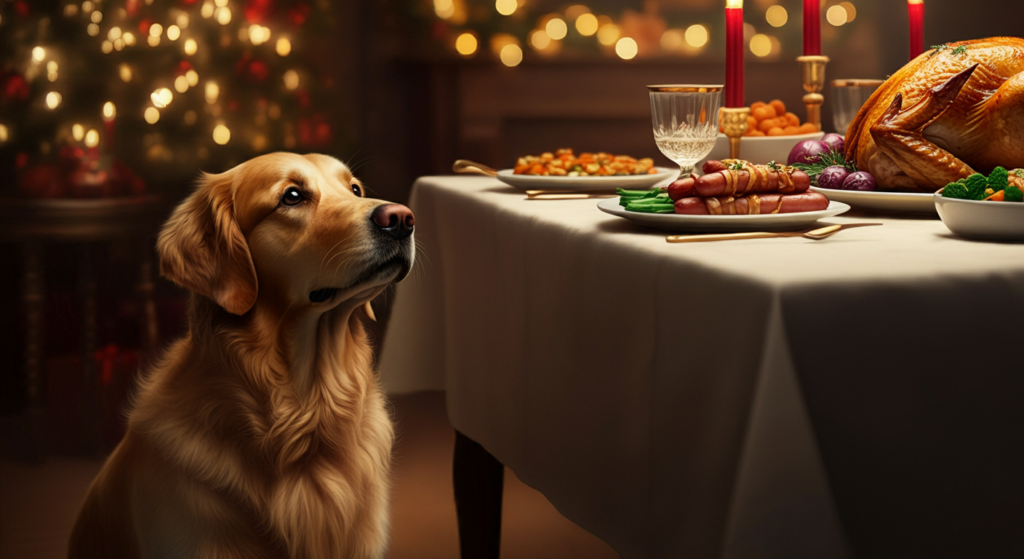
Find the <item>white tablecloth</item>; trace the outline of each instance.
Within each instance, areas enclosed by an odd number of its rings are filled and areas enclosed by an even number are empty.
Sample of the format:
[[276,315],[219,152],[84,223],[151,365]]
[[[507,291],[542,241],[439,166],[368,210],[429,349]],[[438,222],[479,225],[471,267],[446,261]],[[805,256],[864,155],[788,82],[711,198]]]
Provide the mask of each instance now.
[[1016,541],[1024,507],[1021,396],[1024,392],[1024,245],[970,242],[954,238],[938,219],[833,218],[828,222],[877,221],[885,225],[844,231],[826,241],[786,238],[679,245],[596,209],[596,200],[534,201],[491,178],[427,176],[415,184],[412,200],[419,251],[412,276],[399,286],[381,356],[382,379],[391,393],[445,389],[450,421],[550,499],[564,515],[611,544],[623,557],[875,557],[946,556],[970,549],[972,556],[1000,556]]

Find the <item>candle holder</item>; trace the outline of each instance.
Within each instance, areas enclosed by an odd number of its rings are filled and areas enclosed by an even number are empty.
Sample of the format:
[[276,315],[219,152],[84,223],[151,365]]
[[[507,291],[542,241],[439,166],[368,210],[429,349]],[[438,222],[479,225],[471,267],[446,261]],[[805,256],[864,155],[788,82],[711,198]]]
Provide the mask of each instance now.
[[740,144],[741,138],[748,128],[748,118],[751,110],[747,107],[741,107],[739,108],[724,108],[720,109],[720,122],[723,132],[729,138],[730,152],[730,159],[740,159]]
[[806,108],[806,122],[813,123],[820,132],[821,128],[821,106],[824,101],[824,97],[821,93],[825,83],[825,69],[829,60],[827,56],[819,55],[815,56],[801,56],[797,58],[801,68],[803,87],[806,93],[802,98]]

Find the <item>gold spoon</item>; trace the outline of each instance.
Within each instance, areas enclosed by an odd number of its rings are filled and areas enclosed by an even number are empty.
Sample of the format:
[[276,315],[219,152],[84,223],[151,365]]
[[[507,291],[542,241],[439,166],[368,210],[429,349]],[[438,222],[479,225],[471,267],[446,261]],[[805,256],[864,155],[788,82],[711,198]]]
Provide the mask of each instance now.
[[882,223],[853,223],[851,224],[838,224],[800,232],[753,232],[718,234],[692,235],[671,235],[666,237],[666,241],[670,243],[705,242],[709,241],[734,240],[786,237],[796,237],[800,236],[814,240],[822,240],[831,236],[841,230],[859,227],[882,225]]
[[460,159],[453,164],[453,172],[460,174],[477,174],[496,177],[498,171],[486,165],[468,160]]

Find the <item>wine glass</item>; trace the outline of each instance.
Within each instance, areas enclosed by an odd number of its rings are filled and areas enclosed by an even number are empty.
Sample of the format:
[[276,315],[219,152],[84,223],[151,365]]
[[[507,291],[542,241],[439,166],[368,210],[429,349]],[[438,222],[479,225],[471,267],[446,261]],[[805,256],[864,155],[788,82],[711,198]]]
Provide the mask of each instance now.
[[723,87],[719,85],[658,85],[649,87],[654,137],[659,150],[680,167],[679,179],[691,176],[695,163],[706,157],[711,151],[717,139],[719,110]]
[[833,113],[833,119],[836,130],[839,134],[845,135],[849,126],[860,109],[869,98],[884,82],[883,80],[865,79],[838,79],[832,81],[832,93],[834,102]]

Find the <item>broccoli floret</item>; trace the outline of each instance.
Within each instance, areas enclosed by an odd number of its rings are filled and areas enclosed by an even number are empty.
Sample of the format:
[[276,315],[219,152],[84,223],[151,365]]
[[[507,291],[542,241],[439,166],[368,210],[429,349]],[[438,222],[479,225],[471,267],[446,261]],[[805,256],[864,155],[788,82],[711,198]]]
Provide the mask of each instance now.
[[996,167],[989,176],[988,182],[988,186],[995,191],[1000,191],[1005,189],[1008,185],[1009,172],[1004,167]]
[[1005,190],[1004,197],[1004,201],[1015,202],[1024,202],[1024,193],[1020,188],[1010,185]]
[[947,185],[942,192],[942,196],[947,198],[962,199],[968,199],[968,191],[966,186],[960,182],[955,182]]
[[988,182],[986,176],[976,173],[966,178],[966,185],[968,194],[967,198],[971,200],[981,200],[985,197],[984,192],[988,186],[987,185]]

